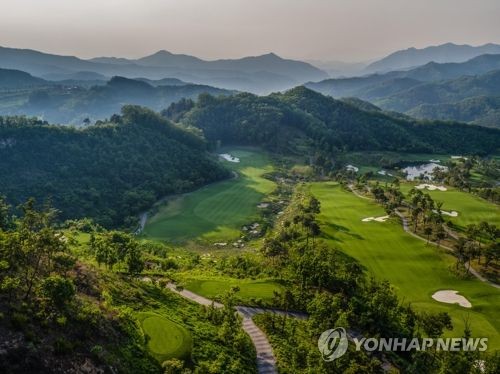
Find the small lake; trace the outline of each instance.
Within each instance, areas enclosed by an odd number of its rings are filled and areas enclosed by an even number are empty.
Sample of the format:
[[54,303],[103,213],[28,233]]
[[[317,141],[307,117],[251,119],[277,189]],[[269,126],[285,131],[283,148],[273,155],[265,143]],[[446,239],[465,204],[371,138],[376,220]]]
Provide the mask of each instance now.
[[432,171],[437,168],[444,170],[448,170],[447,166],[443,166],[433,162],[430,163],[408,166],[402,169],[402,171],[407,173],[407,180],[413,181],[414,180],[422,175],[427,179],[432,180]]

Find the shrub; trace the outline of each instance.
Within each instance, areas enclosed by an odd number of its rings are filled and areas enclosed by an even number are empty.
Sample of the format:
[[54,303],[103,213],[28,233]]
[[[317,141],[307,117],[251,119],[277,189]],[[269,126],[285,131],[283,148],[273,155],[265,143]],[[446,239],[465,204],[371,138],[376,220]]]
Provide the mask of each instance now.
[[68,302],[72,300],[76,292],[75,287],[73,283],[70,279],[64,278],[58,275],[54,275],[44,279],[41,285],[41,289],[42,295],[49,299],[53,304],[56,308],[62,309]]

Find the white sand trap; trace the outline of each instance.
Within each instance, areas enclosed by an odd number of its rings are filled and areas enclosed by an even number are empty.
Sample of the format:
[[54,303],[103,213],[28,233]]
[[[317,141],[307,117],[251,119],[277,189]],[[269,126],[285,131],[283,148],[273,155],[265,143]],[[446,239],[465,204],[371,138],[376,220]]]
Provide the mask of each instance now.
[[374,217],[369,217],[362,219],[362,222],[367,222],[374,221],[381,222],[385,222],[389,217],[387,214],[386,216]]
[[439,163],[442,161],[438,159],[430,159],[429,161],[433,163]]
[[263,209],[268,207],[269,205],[269,203],[261,203],[257,205],[258,208]]
[[438,186],[430,184],[420,184],[416,186],[415,187],[415,188],[420,189],[427,189],[432,191],[435,190],[443,191],[447,191],[447,188],[443,186]]
[[359,170],[360,169],[352,165],[346,165],[346,167],[345,168],[350,171],[358,172]]
[[380,170],[376,172],[380,175],[387,176],[393,176],[393,174],[386,172],[388,171],[382,170]]
[[240,163],[240,159],[236,157],[232,156],[229,154],[219,154],[220,157],[230,162]]
[[472,306],[470,302],[463,296],[458,294],[458,291],[452,290],[442,290],[434,293],[432,296],[433,299],[440,302],[454,304],[458,304],[463,307],[467,308],[471,308]]
[[459,156],[451,156],[451,159],[462,159],[466,160],[468,159],[467,157]]
[[[445,215],[453,217],[457,217],[458,216],[458,212],[454,211],[447,211],[441,210],[441,213]],[[438,211],[437,210],[433,210],[434,213],[438,213]]]

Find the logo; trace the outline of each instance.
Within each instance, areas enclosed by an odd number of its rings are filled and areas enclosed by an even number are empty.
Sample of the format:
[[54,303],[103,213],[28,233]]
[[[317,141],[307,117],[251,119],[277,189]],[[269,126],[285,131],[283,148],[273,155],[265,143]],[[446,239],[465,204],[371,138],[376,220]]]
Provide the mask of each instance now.
[[318,347],[322,355],[324,361],[330,362],[342,356],[346,353],[348,347],[348,343],[347,334],[344,328],[340,327],[339,328],[326,330],[321,335],[318,340]]

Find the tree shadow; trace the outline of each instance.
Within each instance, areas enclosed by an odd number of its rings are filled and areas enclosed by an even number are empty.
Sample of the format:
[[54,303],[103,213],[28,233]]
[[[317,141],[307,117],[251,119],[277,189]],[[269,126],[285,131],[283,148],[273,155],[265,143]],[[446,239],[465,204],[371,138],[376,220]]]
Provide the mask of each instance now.
[[[322,224],[328,227],[328,228],[333,230],[337,232],[341,232],[356,239],[361,240],[365,240],[364,237],[359,234],[351,232],[349,228],[330,222],[325,222]],[[328,238],[337,241],[342,242],[344,241],[332,235],[325,233],[324,232],[324,236]]]

